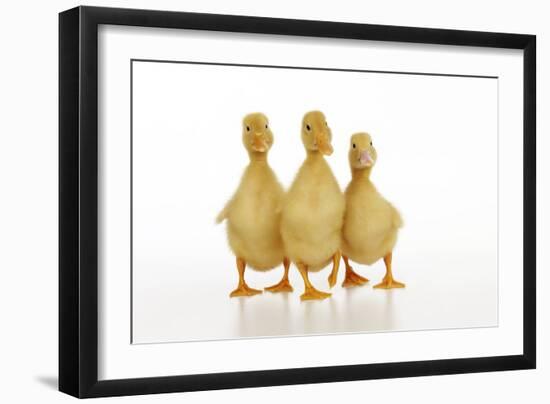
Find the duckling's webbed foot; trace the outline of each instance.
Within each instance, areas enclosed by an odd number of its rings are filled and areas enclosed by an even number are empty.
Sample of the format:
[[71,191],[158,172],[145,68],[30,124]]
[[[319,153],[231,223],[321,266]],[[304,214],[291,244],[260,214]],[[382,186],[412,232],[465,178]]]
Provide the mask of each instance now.
[[349,261],[347,256],[343,256],[346,268],[345,278],[342,284],[342,287],[351,287],[364,285],[365,283],[369,282],[369,279],[363,277],[355,272],[351,266],[349,265]]
[[386,266],[386,274],[383,279],[380,283],[374,286],[374,288],[379,289],[383,289],[404,288],[405,284],[397,281],[393,278],[392,271],[392,254],[391,252],[384,257],[384,262]]
[[264,288],[264,290],[274,293],[285,292],[293,292],[293,288],[290,283],[288,279],[283,278],[281,281],[274,285],[267,287]]
[[290,283],[288,277],[290,264],[290,260],[285,257],[283,261],[284,267],[284,273],[283,277],[280,282],[274,285],[264,288],[264,290],[274,293],[283,292],[293,292],[293,288]]
[[390,279],[384,278],[383,281],[378,284],[377,284],[372,288],[379,289],[387,289],[400,288],[404,288],[405,284],[392,279]]
[[252,296],[257,294],[261,294],[263,292],[260,290],[251,288],[245,283],[241,285],[240,285],[234,290],[230,293],[230,297],[243,297]]
[[369,282],[369,279],[365,278],[353,271],[350,266],[350,270],[346,272],[346,276],[342,284],[342,287],[350,287],[361,286]]
[[309,280],[308,275],[308,271],[307,266],[301,263],[296,263],[298,269],[304,281],[305,288],[304,292],[300,297],[302,301],[307,300],[321,300],[330,297],[332,294],[324,292],[318,290],[313,286]]
[[238,287],[230,293],[230,297],[238,297],[251,296],[262,293],[262,291],[257,289],[250,288],[246,283],[244,279],[244,274],[246,263],[242,258],[237,258],[236,262],[239,275]]
[[305,291],[304,292],[300,297],[301,301],[310,300],[322,300],[327,298],[331,296],[331,293],[322,292],[312,286],[310,287],[306,287]]

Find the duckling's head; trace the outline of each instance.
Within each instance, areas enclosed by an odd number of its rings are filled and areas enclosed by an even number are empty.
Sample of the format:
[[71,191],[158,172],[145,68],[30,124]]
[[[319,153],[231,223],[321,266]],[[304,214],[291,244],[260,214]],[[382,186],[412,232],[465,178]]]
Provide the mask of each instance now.
[[369,133],[363,132],[361,133],[356,133],[351,136],[349,152],[349,161],[352,169],[364,169],[373,167],[377,159],[377,152],[373,145],[372,138]]
[[269,127],[269,123],[267,117],[261,113],[253,113],[246,115],[243,119],[243,130],[242,134],[243,144],[249,153],[260,154],[267,153],[273,143],[273,135]]
[[302,123],[301,135],[303,143],[307,151],[318,151],[325,155],[331,155],[333,151],[333,148],[331,144],[332,134],[325,117],[323,113],[319,111],[310,111],[304,115]]

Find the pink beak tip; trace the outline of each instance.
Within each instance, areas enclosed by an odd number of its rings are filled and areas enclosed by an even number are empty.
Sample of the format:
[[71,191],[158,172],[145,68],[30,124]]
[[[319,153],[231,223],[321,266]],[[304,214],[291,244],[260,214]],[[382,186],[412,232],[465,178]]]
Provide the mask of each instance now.
[[370,155],[368,151],[363,151],[360,155],[360,160],[361,164],[369,165],[373,163],[372,157]]

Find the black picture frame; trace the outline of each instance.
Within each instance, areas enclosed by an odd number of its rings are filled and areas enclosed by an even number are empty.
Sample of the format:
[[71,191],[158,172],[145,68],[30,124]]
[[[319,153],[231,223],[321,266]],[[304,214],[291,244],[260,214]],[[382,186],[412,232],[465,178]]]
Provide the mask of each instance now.
[[[283,385],[495,371],[536,368],[536,59],[536,37],[532,35],[480,32],[254,17],[127,9],[102,8],[81,6],[60,13],[59,18],[59,390],[79,398]],[[98,213],[98,28],[99,24],[236,32],[415,43],[519,49],[523,51],[524,68],[523,111],[523,215],[524,223],[523,246],[523,355],[474,358],[271,370],[98,381]]]

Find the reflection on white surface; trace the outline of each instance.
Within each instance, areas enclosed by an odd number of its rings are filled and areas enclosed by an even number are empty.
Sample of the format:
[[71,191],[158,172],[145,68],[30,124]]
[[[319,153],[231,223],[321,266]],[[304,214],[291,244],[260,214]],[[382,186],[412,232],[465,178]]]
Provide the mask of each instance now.
[[[304,284],[294,267],[290,276],[295,292],[275,294],[267,292],[257,296],[240,298],[228,298],[237,280],[237,271],[232,266],[232,261],[227,262],[224,271],[216,271],[220,276],[190,288],[180,276],[167,276],[163,279],[170,284],[163,285],[161,272],[155,283],[137,291],[141,298],[134,301],[134,343],[169,342],[252,337],[287,336],[359,332],[399,331],[497,326],[496,271],[463,271],[464,262],[440,262],[442,270],[432,271],[437,265],[424,266],[420,263],[405,265],[396,257],[394,267],[396,278],[407,283],[406,289],[376,290],[371,287],[380,280],[384,273],[383,263],[379,262],[372,267],[354,266],[356,270],[370,279],[369,283],[361,287],[345,289],[340,286],[344,276],[341,270],[338,284],[332,290],[332,297],[323,301],[299,301]],[[275,283],[282,274],[282,267],[265,274],[247,270],[246,277],[250,286],[260,288]],[[321,290],[328,290],[326,278],[330,270],[326,269],[311,276],[313,283]],[[181,285],[172,284],[175,279],[181,279]],[[175,266],[172,271],[184,271]]]

